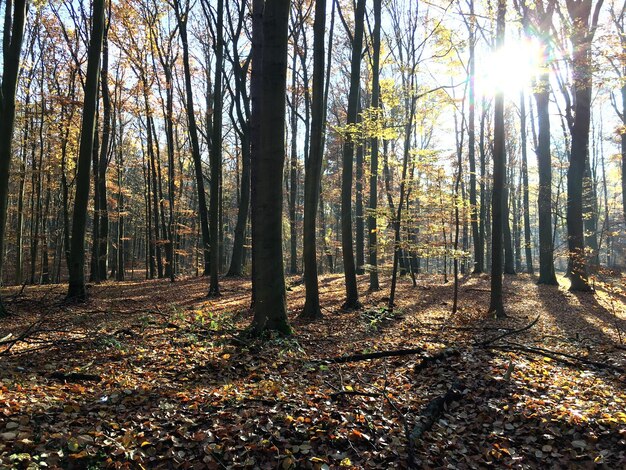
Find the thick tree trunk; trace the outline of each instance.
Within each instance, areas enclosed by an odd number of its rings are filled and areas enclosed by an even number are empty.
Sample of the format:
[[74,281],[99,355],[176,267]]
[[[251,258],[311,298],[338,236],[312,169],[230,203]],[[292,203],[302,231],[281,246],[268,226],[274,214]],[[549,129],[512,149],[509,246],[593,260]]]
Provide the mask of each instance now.
[[287,317],[282,243],[283,173],[284,167],[285,131],[284,126],[286,111],[286,84],[288,29],[290,0],[266,0],[265,7],[263,12],[262,67],[260,123],[260,141],[261,147],[256,168],[254,203],[253,209],[255,213],[252,233],[255,256],[254,283],[255,287],[254,316],[252,327],[253,333],[258,335],[267,330],[273,330],[283,334],[290,334],[291,330]]
[[[592,86],[591,45],[595,24],[590,24],[592,1],[588,0],[579,1],[567,0],[567,6],[570,17],[574,25],[571,35],[571,39],[573,51],[572,62],[573,85],[574,95],[574,116],[570,123],[571,142],[570,159],[570,164],[567,175],[568,200],[567,205],[567,225],[570,271],[570,291],[590,291],[586,266],[583,212],[583,182],[588,151],[591,107]],[[603,0],[597,0],[596,11],[601,7]],[[594,14],[593,23],[597,23],[597,18]]]
[[[27,6],[27,0],[15,0],[14,5],[10,0],[5,3],[4,37],[3,46],[3,69],[0,100],[0,284],[2,277],[2,270],[4,254],[5,231],[6,227],[9,184],[9,177],[12,153],[12,145],[15,116],[15,95],[18,79],[20,63],[20,57]],[[0,317],[6,316],[7,312],[0,296]]]

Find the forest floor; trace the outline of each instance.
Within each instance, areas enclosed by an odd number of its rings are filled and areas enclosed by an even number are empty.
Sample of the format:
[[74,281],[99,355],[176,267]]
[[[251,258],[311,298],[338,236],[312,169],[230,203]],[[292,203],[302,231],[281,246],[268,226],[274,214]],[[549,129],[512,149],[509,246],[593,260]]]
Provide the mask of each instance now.
[[[452,283],[443,284],[441,277],[421,276],[415,288],[409,279],[401,279],[393,314],[384,309],[388,289],[362,296],[363,311],[341,312],[344,284],[342,274],[321,277],[323,321],[305,324],[296,318],[304,303],[304,286],[294,277],[287,296],[295,334],[289,339],[243,340],[238,333],[251,322],[249,280],[223,279],[221,299],[206,299],[207,279],[184,279],[171,284],[165,280],[99,284],[90,288],[90,301],[80,305],[63,305],[64,285],[4,289],[12,315],[0,323],[0,468],[281,468],[472,468],[623,468],[626,464],[626,285],[620,277],[596,286],[597,293],[573,295],[561,287],[539,286],[528,275],[506,276],[505,297],[508,318],[497,321],[488,317],[489,281],[487,275],[462,278],[459,294],[459,312],[452,316]],[[320,361],[327,358],[412,348],[414,353],[364,360]],[[361,293],[367,290],[367,275],[359,278]]]

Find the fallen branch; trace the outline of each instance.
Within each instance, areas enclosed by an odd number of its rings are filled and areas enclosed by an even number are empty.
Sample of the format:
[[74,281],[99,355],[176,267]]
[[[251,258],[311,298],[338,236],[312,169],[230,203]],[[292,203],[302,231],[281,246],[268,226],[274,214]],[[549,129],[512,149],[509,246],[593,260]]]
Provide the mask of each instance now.
[[93,374],[77,373],[72,373],[66,374],[62,372],[55,372],[50,375],[51,378],[65,382],[75,383],[85,381],[90,381],[99,382],[103,379],[101,376]]
[[331,393],[329,396],[332,400],[334,400],[342,396],[351,395],[355,396],[376,397],[380,397],[381,395],[380,393],[364,392],[353,390],[342,390],[340,391]]
[[[601,369],[609,369],[621,373],[626,373],[626,369],[608,363],[595,361],[582,357],[558,351],[551,350],[539,347],[527,346],[518,343],[506,341],[506,346],[509,346],[514,349],[546,356],[553,359],[558,356],[572,360]],[[566,361],[570,363],[572,361]]]
[[345,356],[315,360],[316,363],[329,364],[335,364],[355,362],[388,357],[397,357],[418,354],[425,352],[424,348],[412,348],[410,349],[405,349],[386,351],[382,351],[371,353],[363,353]]
[[455,380],[445,394],[432,400],[424,409],[420,415],[421,418],[414,427],[409,437],[410,441],[409,441],[411,448],[414,448],[417,442],[423,434],[430,430],[435,423],[443,413],[448,405],[462,397],[462,391],[463,387],[459,381]]
[[[464,289],[465,291],[469,291],[482,292],[489,293],[492,291],[489,289],[478,288],[470,287],[465,287]],[[503,291],[504,294],[510,295],[514,295],[514,293],[512,293],[509,291]]]
[[530,329],[539,321],[540,315],[538,315],[532,322],[525,326],[521,328],[509,331],[497,336],[481,342],[476,344],[479,346],[486,346],[504,338],[510,336],[517,334]]

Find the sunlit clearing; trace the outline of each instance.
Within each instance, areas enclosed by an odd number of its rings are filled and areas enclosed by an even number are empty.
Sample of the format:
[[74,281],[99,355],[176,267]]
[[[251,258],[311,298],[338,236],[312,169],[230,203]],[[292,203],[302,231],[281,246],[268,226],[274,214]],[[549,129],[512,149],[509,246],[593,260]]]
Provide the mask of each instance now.
[[537,76],[540,70],[541,57],[542,51],[539,43],[535,41],[523,40],[507,42],[501,49],[489,53],[482,59],[478,58],[476,84],[479,94],[488,96],[500,92],[510,96],[531,85],[533,78]]

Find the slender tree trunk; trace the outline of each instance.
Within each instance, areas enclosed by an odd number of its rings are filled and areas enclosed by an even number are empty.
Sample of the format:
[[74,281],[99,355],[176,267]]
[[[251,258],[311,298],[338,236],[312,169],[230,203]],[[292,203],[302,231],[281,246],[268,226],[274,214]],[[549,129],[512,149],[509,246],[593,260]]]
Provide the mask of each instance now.
[[296,215],[297,183],[297,150],[298,128],[298,119],[297,112],[298,104],[296,72],[297,62],[298,33],[294,25],[294,47],[292,61],[291,105],[292,109],[291,114],[291,150],[289,172],[289,206],[288,211],[289,215],[290,235],[290,274],[297,274],[297,238]]
[[[475,28],[474,1],[470,0],[469,39],[469,99],[468,122],[468,151],[470,186],[469,192],[470,206],[470,215],[472,231],[472,235],[474,242],[474,255],[473,274],[481,274],[484,270],[484,245],[479,228],[479,209],[477,198],[476,158],[475,153],[476,146],[475,129],[475,46],[476,41]],[[482,211],[482,206],[483,202],[481,197],[480,211]]]
[[511,162],[512,158],[506,155],[506,142],[505,145],[505,184],[503,192],[503,202],[502,206],[503,214],[503,232],[504,254],[504,274],[515,275],[515,267],[513,243],[513,239],[510,222],[510,186],[512,183],[513,179],[506,176],[506,169],[507,159]]
[[[410,154],[410,143],[414,117],[416,108],[416,97],[412,96],[410,100],[408,115],[408,119],[405,125],[405,131],[402,173],[402,178],[400,182],[400,191],[398,204],[394,222],[394,252],[392,274],[390,294],[388,304],[388,308],[391,312],[394,306],[395,294],[397,282],[397,275],[399,259],[403,256],[403,251],[400,246],[401,238],[402,209],[404,204],[405,190],[405,184],[407,176],[408,162]],[[415,84],[411,82],[411,90]]]
[[[251,115],[250,133],[251,139],[251,224],[252,244],[251,257],[252,291],[251,305],[254,306],[256,297],[257,261],[257,244],[254,238],[254,234],[257,229],[257,213],[259,213],[258,200],[256,195],[258,178],[262,173],[260,168],[262,155],[261,136],[263,88],[263,19],[265,0],[252,0],[251,76],[250,81]],[[266,321],[261,316],[258,323]]]
[[84,301],[87,297],[84,274],[85,240],[85,231],[89,193],[89,174],[94,141],[99,78],[100,60],[103,40],[105,0],[93,0],[93,7],[92,20],[85,87],[83,111],[76,183],[76,193],[74,205],[70,254],[68,300]]
[[[353,237],[352,228],[352,189],[353,179],[354,137],[346,136],[343,145],[343,157],[341,199],[341,214],[342,250],[344,266],[344,272],[346,287],[346,299],[343,305],[343,309],[355,309],[361,306],[358,296],[355,261],[352,241]],[[349,94],[348,101],[347,126],[356,125],[360,87],[360,69],[364,26],[365,0],[358,0],[356,5],[355,18],[355,28],[352,46],[352,51]]]
[[[360,275],[364,273],[363,267],[365,263],[364,252],[364,226],[363,203],[363,178],[364,142],[359,135],[356,149],[355,170],[355,244],[356,266],[356,274]],[[361,97],[359,99],[357,118],[357,122],[360,128],[362,119],[361,117],[362,111]]]
[[537,156],[539,180],[538,201],[539,235],[539,252],[540,270],[538,284],[557,285],[553,258],[554,246],[552,224],[552,174],[551,151],[551,139],[549,105],[550,92],[549,73],[542,73],[535,89],[535,99],[537,107],[538,135],[536,152]]
[[[624,222],[626,225],[626,128],[625,126],[620,133],[621,157],[621,170],[622,168],[621,178],[623,209]],[[626,126],[626,81],[621,88],[622,112],[622,125]],[[623,47],[622,53],[626,56],[626,47]]]
[[316,238],[316,218],[320,196],[321,177],[323,158],[324,124],[324,85],[325,53],[324,48],[326,13],[326,0],[316,0],[315,6],[313,66],[313,86],[310,152],[306,164],[305,179],[303,253],[304,275],[306,294],[304,309],[301,316],[306,319],[315,320],[322,317],[320,306],[319,295]]
[[110,144],[112,109],[108,84],[108,26],[104,31],[101,76],[101,87],[103,111],[102,137],[98,168],[99,172],[98,183],[100,186],[98,193],[99,197],[99,233],[97,234],[99,246],[98,255],[98,265],[99,279],[103,281],[107,280],[107,269],[109,234],[109,222],[106,177]]
[[[503,273],[503,239],[504,217],[505,171],[505,139],[504,116],[504,105],[503,94],[500,90],[495,96],[494,115],[494,150],[493,159],[494,163],[493,174],[492,205],[492,252],[491,275],[491,290],[489,312],[493,314],[497,319],[505,316],[502,291]],[[502,47],[504,43],[506,6],[506,0],[498,0],[496,44],[496,48]]]
[[[239,55],[237,39],[242,30],[244,17],[242,9],[236,28],[233,32],[233,41],[231,49],[232,60],[235,76],[235,88],[234,97],[236,103],[241,151],[241,175],[239,204],[233,242],[231,261],[227,276],[242,276],[245,256],[244,245],[250,205],[250,144],[250,99],[247,88],[247,79],[249,68],[249,61],[245,62],[245,68],[243,65]],[[246,4],[242,4],[242,8],[246,8]]]
[[526,271],[530,274],[534,273],[532,258],[531,227],[530,226],[530,206],[529,199],[528,176],[527,149],[526,111],[526,98],[524,93],[522,92],[520,97],[521,135],[522,176],[523,206],[524,228],[524,242],[526,265]]
[[209,221],[210,237],[211,242],[210,249],[211,266],[210,273],[209,297],[216,297],[221,296],[219,286],[220,252],[220,194],[222,166],[222,122],[223,100],[222,94],[223,58],[223,12],[224,0],[217,0],[216,38],[215,53],[216,57],[213,102],[213,116],[210,161],[210,172],[211,176],[210,187]]
[[[369,256],[368,260],[369,264],[370,291],[376,291],[380,289],[378,270],[378,233],[377,220],[378,196],[377,192],[378,186],[378,167],[379,139],[376,133],[371,140],[370,174],[369,179],[369,209],[368,222]],[[381,38],[382,6],[382,0],[374,0],[374,20],[372,70],[372,107],[374,114],[375,129],[380,121],[382,111],[380,105],[380,60]]]
[[208,215],[200,149],[197,124],[194,110],[193,91],[193,84],[191,78],[189,51],[187,28],[187,13],[182,14],[179,8],[175,8],[183,52],[183,66],[185,82],[186,104],[186,109],[188,121],[189,138],[191,142],[192,152],[195,174],[196,185],[198,196],[198,208],[200,220],[200,225],[202,237],[202,249],[204,262],[203,275],[209,275],[210,271],[210,252],[211,238],[209,228]]
[[[118,164],[117,172],[118,196],[117,204],[118,208],[118,224],[117,245],[118,243],[117,262],[118,267],[116,281],[125,281],[125,249],[126,245],[125,236],[125,219],[124,215],[125,211],[124,204],[123,181],[122,177],[124,164],[123,155],[122,139],[123,133],[122,127],[120,126],[120,132],[118,148],[117,150]],[[136,237],[132,240],[135,241]]]

